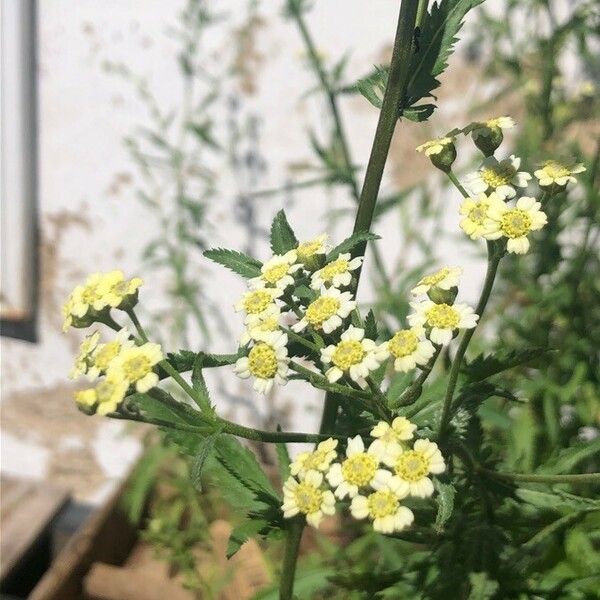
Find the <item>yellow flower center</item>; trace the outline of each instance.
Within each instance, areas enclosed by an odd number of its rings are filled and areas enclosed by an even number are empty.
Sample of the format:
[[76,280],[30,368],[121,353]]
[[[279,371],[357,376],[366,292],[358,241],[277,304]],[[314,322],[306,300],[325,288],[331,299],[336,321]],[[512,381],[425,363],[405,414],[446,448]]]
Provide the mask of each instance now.
[[366,354],[360,342],[356,340],[348,340],[346,341],[341,341],[337,346],[332,357],[332,363],[343,371],[348,371],[351,366],[358,364],[361,362]]
[[152,370],[152,365],[148,357],[142,355],[138,355],[124,361],[123,366],[123,371],[127,380],[132,381],[136,381],[142,378]]
[[277,317],[270,317],[261,322],[257,327],[258,331],[263,332],[268,332],[275,331],[279,325]]
[[271,284],[276,284],[280,279],[286,275],[289,268],[289,266],[286,262],[281,264],[278,264],[266,270],[262,275],[262,279]]
[[309,258],[321,250],[322,246],[322,242],[319,240],[312,240],[314,241],[305,242],[300,244],[297,249],[297,255],[300,259],[304,259]]
[[443,303],[441,304],[437,304],[428,309],[425,314],[428,324],[432,327],[443,329],[457,329],[460,320],[460,316],[455,308],[447,304]]
[[478,204],[478,205],[471,209],[468,214],[468,218],[473,222],[479,225],[483,225],[487,217],[487,205]]
[[546,163],[543,169],[548,176],[554,179],[568,176],[572,173],[568,168],[555,161],[551,161]]
[[510,183],[516,174],[517,172],[511,164],[506,163],[496,165],[492,168],[482,169],[481,176],[484,182],[491,188],[495,189],[502,185],[506,185]]
[[343,274],[348,271],[349,261],[342,259],[337,259],[324,267],[321,271],[321,277],[324,281],[328,282],[332,281],[335,276]]
[[429,471],[429,465],[427,460],[423,454],[413,450],[402,453],[398,458],[394,468],[396,475],[408,482],[415,482],[419,481],[428,475]]
[[327,457],[327,452],[324,450],[316,450],[308,455],[303,463],[303,467],[307,470],[320,470],[321,466]]
[[94,365],[101,370],[104,371],[108,368],[109,364],[119,353],[121,345],[118,341],[113,341],[100,346],[94,357]]
[[323,296],[318,298],[308,306],[305,317],[313,327],[320,327],[324,321],[335,315],[340,307],[340,301],[336,298],[328,296]]
[[263,342],[260,342],[251,349],[248,357],[249,359],[249,369],[252,375],[261,379],[273,379],[278,369],[276,353],[273,348],[269,345]]
[[108,402],[111,401],[115,391],[115,384],[105,379],[98,384],[95,389],[96,397],[98,403]]
[[504,235],[510,238],[518,238],[526,235],[530,231],[532,222],[530,216],[523,210],[515,208],[504,213],[501,218],[500,228]]
[[444,278],[448,276],[450,272],[450,268],[444,267],[435,273],[424,277],[420,280],[419,284],[423,285],[434,286],[441,282]]
[[370,515],[374,518],[381,518],[393,515],[398,511],[399,501],[396,495],[392,492],[388,490],[380,490],[369,495],[368,500],[368,506]]
[[300,482],[295,491],[295,498],[296,504],[300,512],[307,514],[315,513],[320,510],[322,504],[323,492],[306,482]]
[[417,335],[412,330],[401,330],[403,331],[398,331],[390,341],[388,345],[388,349],[392,355],[398,358],[404,357],[413,353],[417,349],[418,341]]
[[90,286],[86,286],[82,293],[82,301],[87,304],[91,304],[100,299],[102,295],[99,293],[99,289],[97,285],[92,285]]
[[271,294],[264,290],[257,290],[246,294],[242,302],[245,313],[252,314],[258,314],[266,310],[273,300]]
[[360,453],[347,458],[342,465],[342,474],[345,481],[353,485],[360,486],[365,486],[371,482],[377,470],[377,462],[374,457],[367,453]]

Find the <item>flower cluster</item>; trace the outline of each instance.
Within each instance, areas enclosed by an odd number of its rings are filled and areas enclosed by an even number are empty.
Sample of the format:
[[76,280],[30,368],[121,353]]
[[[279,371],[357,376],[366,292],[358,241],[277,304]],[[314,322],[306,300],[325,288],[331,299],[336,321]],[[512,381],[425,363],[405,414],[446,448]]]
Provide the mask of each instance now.
[[[493,156],[504,139],[504,131],[512,128],[516,125],[510,117],[502,116],[482,122],[475,122],[462,129],[453,130],[444,137],[426,142],[418,147],[416,151],[425,152],[435,166],[449,173],[456,156],[455,138],[459,134],[470,134],[475,144],[485,154],[485,159],[477,170],[466,175],[463,180],[463,189],[466,196],[459,209],[461,217],[460,228],[472,239],[505,240],[507,253],[525,254],[530,248],[529,234],[540,229],[547,223],[547,215],[542,209],[542,203],[535,198],[524,194],[531,185],[533,178],[531,174],[521,170],[521,159],[513,155],[499,160]],[[586,171],[582,164],[562,163],[550,159],[533,172],[543,193],[542,198],[547,200],[552,194],[563,191],[569,183],[577,183],[574,175]]]
[[[158,384],[159,377],[154,368],[163,358],[161,346],[154,343],[137,341],[127,328],[122,328],[111,341],[101,343],[99,331],[95,331],[85,337],[70,373],[72,379],[85,375],[91,380],[99,380],[95,386],[76,392],[75,397],[77,404],[85,410],[104,415],[115,411],[131,388],[142,394]],[[111,308],[131,309],[137,300],[138,289],[142,282],[138,277],[126,281],[121,270],[103,274],[90,275],[85,284],[76,287],[69,297],[64,307],[65,329],[69,326],[82,327],[107,320]]]
[[318,527],[324,515],[334,515],[336,502],[349,502],[350,515],[359,520],[369,519],[374,530],[386,534],[391,534],[409,527],[414,521],[414,513],[400,502],[408,497],[423,499],[434,495],[434,486],[430,475],[439,475],[445,471],[445,463],[437,444],[421,437],[413,442],[416,426],[404,417],[397,417],[390,423],[381,420],[370,432],[372,440],[367,447],[361,435],[348,439],[344,453],[336,453],[338,441],[331,438],[319,443],[313,451],[299,454],[290,466],[291,475],[283,486],[284,498],[282,508],[286,519],[302,514],[310,525]]

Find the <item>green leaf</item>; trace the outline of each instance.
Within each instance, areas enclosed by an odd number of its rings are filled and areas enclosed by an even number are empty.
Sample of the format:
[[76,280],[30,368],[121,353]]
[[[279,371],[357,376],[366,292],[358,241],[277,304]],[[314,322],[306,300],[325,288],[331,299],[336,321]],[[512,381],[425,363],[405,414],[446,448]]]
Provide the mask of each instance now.
[[600,437],[596,439],[584,444],[561,450],[558,455],[554,457],[538,468],[536,472],[542,474],[562,474],[571,472],[581,462],[589,458],[597,456],[600,452]]
[[350,252],[354,248],[361,243],[373,240],[380,239],[380,237],[370,232],[358,232],[353,234],[331,250],[327,257],[327,262],[334,260],[341,254]]
[[247,540],[258,535],[269,527],[269,524],[265,519],[254,518],[251,520],[246,520],[240,525],[234,528],[230,535],[226,555],[229,560],[241,547]]
[[212,454],[217,439],[220,434],[219,433],[215,433],[204,438],[199,444],[197,452],[193,459],[190,472],[190,476],[192,483],[197,490],[202,491],[202,474],[208,458]]
[[479,355],[469,363],[464,366],[462,370],[470,381],[480,381],[509,369],[529,363],[534,360],[541,357],[555,350],[541,347],[535,347],[507,352],[501,351],[491,355]]
[[436,107],[432,104],[425,104],[407,108],[403,110],[400,116],[405,117],[405,118],[414,122],[422,122],[427,120],[433,113]]
[[274,254],[281,255],[297,247],[298,245],[298,241],[291,227],[288,222],[284,211],[280,210],[276,215],[271,226],[271,233],[270,238],[271,248]]
[[241,356],[240,352],[233,354],[211,354],[202,352],[198,353],[187,350],[181,350],[179,353],[167,353],[167,359],[176,370],[181,373],[192,370],[199,356],[202,355],[202,368],[215,368],[234,364]]
[[[312,598],[321,597],[316,593],[331,587],[329,579],[336,573],[332,567],[318,566],[317,567],[303,568],[299,569],[294,581],[294,597],[299,599],[302,598]],[[254,596],[254,600],[276,600],[280,599],[278,586],[274,586],[261,591]]]
[[377,326],[373,310],[371,308],[366,316],[364,324],[365,333],[365,337],[372,340],[376,340],[378,336]]
[[437,78],[447,67],[447,62],[454,49],[454,44],[458,41],[456,36],[463,25],[464,18],[469,11],[483,2],[483,0],[442,0],[432,4],[430,10],[425,14],[416,43],[417,48],[411,60],[409,71],[412,75],[407,86],[407,95],[409,99],[409,106],[413,106],[420,99],[431,95],[440,84]]
[[202,412],[208,415],[214,415],[215,413],[214,408],[211,403],[210,398],[209,391],[203,375],[204,361],[207,356],[202,353],[198,353],[194,362],[191,379],[193,389],[198,393],[198,398],[194,398]]
[[355,89],[373,105],[378,108],[382,107],[384,93],[387,85],[388,75],[388,71],[387,67],[381,66],[375,66],[374,72],[356,82]]
[[280,477],[282,482],[286,481],[290,475],[290,465],[291,461],[286,443],[279,443],[275,445],[276,449],[277,459]]
[[240,252],[221,248],[205,250],[204,256],[217,263],[222,265],[245,278],[252,278],[261,275],[261,262]]
[[600,509],[600,499],[587,498],[568,493],[557,489],[552,492],[547,492],[525,488],[519,488],[515,490],[515,496],[521,500],[538,508],[556,511],[563,511],[582,510],[588,508],[596,508]]
[[434,481],[435,488],[439,494],[436,497],[438,505],[438,509],[434,526],[434,529],[439,532],[443,532],[445,524],[451,516],[454,508],[454,500],[456,493],[455,487],[450,484],[443,483],[436,479]]
[[467,600],[489,600],[494,596],[500,586],[496,581],[489,579],[487,574],[484,571],[479,573],[469,573],[469,580],[471,587],[471,589]]

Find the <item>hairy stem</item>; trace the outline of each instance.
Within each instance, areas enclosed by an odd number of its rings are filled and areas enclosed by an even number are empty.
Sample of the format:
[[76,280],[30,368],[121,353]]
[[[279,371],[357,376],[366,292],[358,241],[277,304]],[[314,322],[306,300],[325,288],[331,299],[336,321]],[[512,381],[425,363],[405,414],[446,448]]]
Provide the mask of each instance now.
[[304,525],[304,521],[298,518],[290,523],[287,535],[281,576],[279,596],[280,600],[291,600],[293,597],[293,591],[296,567]]
[[480,472],[490,477],[503,480],[517,482],[544,483],[550,484],[571,483],[600,483],[600,473],[570,474],[549,475],[537,474],[527,474],[500,472],[481,468]]

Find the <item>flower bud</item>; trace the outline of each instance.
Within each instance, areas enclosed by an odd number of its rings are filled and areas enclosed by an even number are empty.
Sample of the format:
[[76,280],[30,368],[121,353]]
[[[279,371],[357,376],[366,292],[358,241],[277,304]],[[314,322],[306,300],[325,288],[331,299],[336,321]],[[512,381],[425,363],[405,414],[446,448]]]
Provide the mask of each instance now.
[[457,154],[453,137],[445,137],[428,141],[416,148],[417,152],[423,152],[428,156],[435,167],[445,172],[449,172],[456,158]]
[[458,291],[458,287],[453,287],[447,290],[442,289],[436,286],[433,286],[428,290],[427,294],[431,301],[437,304],[445,304],[452,305],[457,297]]

